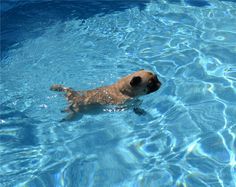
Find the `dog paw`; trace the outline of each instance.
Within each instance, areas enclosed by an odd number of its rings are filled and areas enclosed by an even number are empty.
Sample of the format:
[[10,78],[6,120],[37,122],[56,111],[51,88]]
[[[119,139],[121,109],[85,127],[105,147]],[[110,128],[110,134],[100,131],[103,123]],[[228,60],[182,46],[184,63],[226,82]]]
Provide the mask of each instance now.
[[147,113],[144,109],[138,108],[134,108],[133,110],[135,114],[140,115],[146,115]]

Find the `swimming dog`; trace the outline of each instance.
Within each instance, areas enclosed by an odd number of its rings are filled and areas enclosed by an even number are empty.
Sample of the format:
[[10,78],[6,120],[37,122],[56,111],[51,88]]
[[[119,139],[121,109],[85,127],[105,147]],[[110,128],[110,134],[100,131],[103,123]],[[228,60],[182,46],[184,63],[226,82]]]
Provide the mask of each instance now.
[[[73,119],[76,113],[86,113],[87,108],[93,108],[96,106],[112,105],[116,105],[120,106],[139,96],[145,95],[156,91],[161,87],[161,83],[157,77],[157,75],[150,71],[145,70],[141,70],[134,73],[124,77],[119,80],[115,83],[111,85],[107,86],[99,87],[95,89],[82,91],[76,91],[69,87],[64,86],[59,84],[55,84],[51,86],[50,90],[54,91],[63,92],[65,93],[65,96],[70,105],[64,111],[70,114],[62,121]],[[136,107],[134,111],[138,112],[139,111]]]

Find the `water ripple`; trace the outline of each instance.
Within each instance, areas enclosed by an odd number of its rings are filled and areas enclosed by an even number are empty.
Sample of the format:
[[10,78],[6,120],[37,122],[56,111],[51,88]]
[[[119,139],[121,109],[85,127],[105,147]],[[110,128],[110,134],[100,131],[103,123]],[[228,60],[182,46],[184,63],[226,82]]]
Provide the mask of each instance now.
[[[235,186],[236,180],[235,174],[236,160],[236,117],[235,101],[236,95],[235,38],[236,8],[235,3],[226,1],[210,1],[208,6],[189,6],[189,1],[178,3],[168,3],[160,1],[145,2],[145,7],[131,6],[114,11],[95,13],[92,7],[87,11],[92,11],[90,16],[80,18],[73,10],[67,20],[58,20],[46,26],[32,17],[29,26],[31,32],[24,32],[28,36],[11,46],[4,52],[1,62],[1,84],[0,147],[1,151],[0,166],[1,185],[8,186],[155,186]],[[49,91],[50,84],[59,83],[79,89],[90,89],[102,85],[110,84],[129,73],[143,68],[152,70],[158,74],[163,85],[158,92],[142,97],[143,102],[140,107],[147,111],[147,116],[137,116],[130,110],[112,112],[94,116],[84,115],[82,119],[64,124],[57,122],[64,116],[59,112],[66,104],[62,96]],[[33,9],[25,10],[18,21],[24,23],[24,17],[38,9]],[[12,36],[12,28],[3,32],[3,36]],[[97,2],[99,7],[104,3]],[[36,22],[39,26],[35,27]]]

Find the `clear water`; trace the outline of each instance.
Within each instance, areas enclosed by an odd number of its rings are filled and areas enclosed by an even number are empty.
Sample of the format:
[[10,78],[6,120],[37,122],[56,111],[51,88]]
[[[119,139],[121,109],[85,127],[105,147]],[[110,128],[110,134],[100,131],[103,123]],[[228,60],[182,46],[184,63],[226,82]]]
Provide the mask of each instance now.
[[[235,187],[236,179],[236,43],[236,3],[232,1],[163,1],[101,2],[92,3],[86,2],[40,2],[36,1],[12,4],[3,1],[2,8],[1,53],[1,79],[0,160],[0,186],[77,186],[108,187],[112,186],[155,187],[159,186],[228,187]],[[64,116],[59,112],[66,104],[62,95],[49,91],[50,84],[61,83],[79,89],[89,89],[113,83],[121,77],[142,68],[157,72],[163,84],[161,89],[156,93],[142,97],[142,107],[149,113],[145,116],[137,116],[130,110],[90,116],[85,114],[81,120],[65,123],[57,123]]]

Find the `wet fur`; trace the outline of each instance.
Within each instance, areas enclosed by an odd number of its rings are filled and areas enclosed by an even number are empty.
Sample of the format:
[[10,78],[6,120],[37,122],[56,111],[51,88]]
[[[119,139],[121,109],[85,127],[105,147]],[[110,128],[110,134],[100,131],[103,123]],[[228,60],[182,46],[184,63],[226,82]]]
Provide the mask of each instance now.
[[[121,79],[115,83],[111,85],[97,88],[92,90],[82,91],[76,91],[71,88],[56,84],[51,86],[50,90],[54,91],[63,92],[65,93],[65,96],[69,103],[69,107],[62,111],[70,114],[64,119],[66,120],[73,119],[78,112],[83,113],[87,111],[91,108],[107,105],[122,105],[131,100],[139,96],[151,93],[159,89],[161,84],[156,75],[149,71],[141,70],[136,72]],[[137,108],[137,113],[140,112]],[[150,81],[152,82],[150,85]]]

